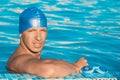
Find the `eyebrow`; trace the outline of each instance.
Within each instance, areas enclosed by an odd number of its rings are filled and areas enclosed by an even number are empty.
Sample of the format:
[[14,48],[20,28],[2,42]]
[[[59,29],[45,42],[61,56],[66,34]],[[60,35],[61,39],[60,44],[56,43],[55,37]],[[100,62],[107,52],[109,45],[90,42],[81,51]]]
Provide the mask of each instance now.
[[44,28],[40,29],[43,31],[48,31]]
[[[44,28],[43,28],[41,29],[39,30],[41,31],[48,31]],[[28,30],[29,31],[34,30],[35,31],[37,30],[33,28]]]
[[37,29],[30,29],[27,31],[35,30]]

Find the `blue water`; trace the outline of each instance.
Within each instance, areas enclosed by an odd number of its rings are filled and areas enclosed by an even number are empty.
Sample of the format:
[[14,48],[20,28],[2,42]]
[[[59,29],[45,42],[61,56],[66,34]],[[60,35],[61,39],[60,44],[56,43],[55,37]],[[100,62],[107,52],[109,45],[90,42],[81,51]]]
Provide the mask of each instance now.
[[35,6],[39,8],[44,12],[47,17],[48,21],[48,34],[46,42],[42,52],[41,58],[50,58],[63,60],[72,63],[78,60],[79,58],[84,57],[88,60],[89,65],[101,65],[105,67],[109,70],[109,73],[116,77],[120,77],[120,0],[52,0],[42,0],[36,0],[32,1],[28,0],[5,0],[1,2],[0,3],[0,73],[3,74],[7,74],[6,63],[11,54],[12,54],[19,44],[19,35],[18,28],[19,16],[22,11],[28,7]]

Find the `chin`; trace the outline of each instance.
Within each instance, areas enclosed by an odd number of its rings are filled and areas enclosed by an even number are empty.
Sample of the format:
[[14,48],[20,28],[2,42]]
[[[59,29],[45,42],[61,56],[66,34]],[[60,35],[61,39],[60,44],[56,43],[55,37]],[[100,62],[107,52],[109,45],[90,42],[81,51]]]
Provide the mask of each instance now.
[[38,50],[34,51],[36,50],[32,51],[34,53],[40,53],[40,51],[36,51]]
[[42,48],[36,49],[36,48],[32,50],[32,52],[37,53],[41,52]]

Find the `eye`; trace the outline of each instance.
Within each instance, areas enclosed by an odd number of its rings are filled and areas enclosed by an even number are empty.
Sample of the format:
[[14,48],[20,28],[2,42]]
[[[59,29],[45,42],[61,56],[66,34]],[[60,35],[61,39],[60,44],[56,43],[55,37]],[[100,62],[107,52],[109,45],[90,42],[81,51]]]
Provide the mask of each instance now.
[[40,31],[45,32],[46,32],[46,29],[43,29]]
[[30,30],[27,31],[29,32],[34,32],[36,30],[32,29]]

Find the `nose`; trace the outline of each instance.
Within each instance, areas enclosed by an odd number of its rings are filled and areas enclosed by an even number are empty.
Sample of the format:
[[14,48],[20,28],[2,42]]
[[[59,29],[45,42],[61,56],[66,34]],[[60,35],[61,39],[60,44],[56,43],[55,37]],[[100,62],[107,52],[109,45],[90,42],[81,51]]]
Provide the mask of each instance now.
[[36,34],[36,40],[41,41],[42,40],[40,31],[39,30]]

